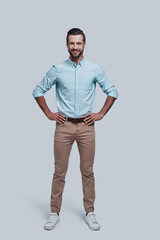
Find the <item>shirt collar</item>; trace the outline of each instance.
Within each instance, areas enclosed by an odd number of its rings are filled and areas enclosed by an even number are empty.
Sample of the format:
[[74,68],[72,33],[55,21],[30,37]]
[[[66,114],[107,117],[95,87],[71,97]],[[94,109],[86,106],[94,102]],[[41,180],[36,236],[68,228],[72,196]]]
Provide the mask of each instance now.
[[[85,61],[85,57],[83,57],[81,61],[77,64],[78,65],[83,66],[83,65]],[[72,66],[75,66],[76,64],[75,65],[75,61],[74,63],[70,58],[69,56],[68,61]]]

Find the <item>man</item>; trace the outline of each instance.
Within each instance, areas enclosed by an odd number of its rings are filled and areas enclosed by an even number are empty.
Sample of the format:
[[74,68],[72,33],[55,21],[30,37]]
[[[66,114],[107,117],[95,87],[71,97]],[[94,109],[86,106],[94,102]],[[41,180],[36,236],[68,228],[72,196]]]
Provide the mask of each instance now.
[[[70,55],[68,59],[58,64],[53,65],[46,75],[35,88],[32,94],[48,119],[56,121],[56,127],[54,137],[54,151],[55,167],[52,182],[52,188],[50,200],[51,213],[44,227],[47,230],[53,229],[60,220],[59,212],[60,212],[62,201],[62,195],[65,183],[65,176],[67,171],[70,152],[73,142],[76,141],[80,156],[80,168],[82,176],[83,194],[83,203],[86,214],[84,218],[89,227],[93,230],[99,230],[101,225],[97,222],[94,210],[95,192],[95,182],[93,168],[95,149],[95,133],[94,122],[101,120],[111,107],[118,96],[118,93],[115,87],[108,78],[104,70],[100,66],[85,59],[83,52],[86,45],[86,37],[82,30],[78,28],[73,28],[68,31],[66,39],[66,45]],[[45,102],[44,94],[55,84],[56,90],[56,100],[58,112],[52,113]],[[95,93],[96,83],[98,83],[102,90],[108,96],[103,107],[98,113],[94,113],[95,103]]]

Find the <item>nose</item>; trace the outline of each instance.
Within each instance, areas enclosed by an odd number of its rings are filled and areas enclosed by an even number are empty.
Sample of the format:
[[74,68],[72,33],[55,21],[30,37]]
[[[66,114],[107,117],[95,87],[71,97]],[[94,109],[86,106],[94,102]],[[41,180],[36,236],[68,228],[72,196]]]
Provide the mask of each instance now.
[[76,44],[74,46],[74,50],[76,50],[78,48]]

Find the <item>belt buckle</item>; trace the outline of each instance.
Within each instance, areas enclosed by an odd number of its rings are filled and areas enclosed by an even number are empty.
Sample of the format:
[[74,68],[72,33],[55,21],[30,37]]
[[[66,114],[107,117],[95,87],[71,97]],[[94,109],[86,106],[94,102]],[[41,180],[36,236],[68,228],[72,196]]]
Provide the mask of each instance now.
[[72,123],[78,124],[77,123],[77,122],[75,118],[72,119]]

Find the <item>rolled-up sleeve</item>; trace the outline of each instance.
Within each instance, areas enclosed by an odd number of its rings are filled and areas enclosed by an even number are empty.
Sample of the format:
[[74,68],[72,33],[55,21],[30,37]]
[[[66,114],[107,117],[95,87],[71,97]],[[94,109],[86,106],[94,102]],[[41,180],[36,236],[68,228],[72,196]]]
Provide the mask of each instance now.
[[107,94],[107,96],[111,96],[115,98],[118,98],[118,92],[116,88],[112,83],[110,79],[108,77],[106,73],[101,67],[98,63],[97,65],[97,70],[96,81],[102,89],[103,92]]
[[56,82],[57,76],[56,72],[56,68],[54,64],[50,70],[49,68],[49,70],[46,74],[44,78],[37,84],[32,93],[33,97],[35,98],[41,96],[43,96]]

